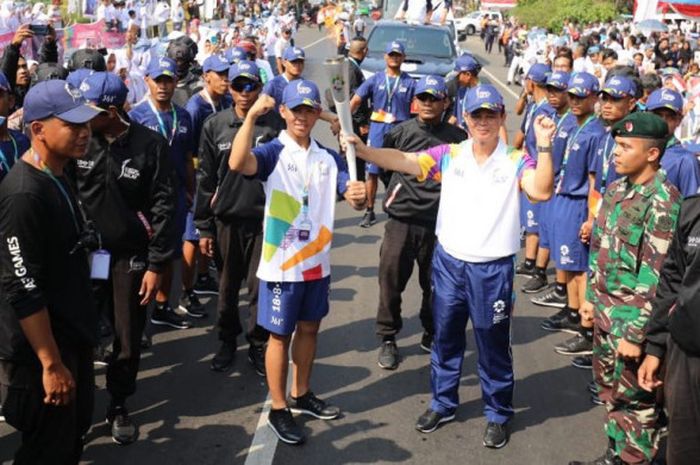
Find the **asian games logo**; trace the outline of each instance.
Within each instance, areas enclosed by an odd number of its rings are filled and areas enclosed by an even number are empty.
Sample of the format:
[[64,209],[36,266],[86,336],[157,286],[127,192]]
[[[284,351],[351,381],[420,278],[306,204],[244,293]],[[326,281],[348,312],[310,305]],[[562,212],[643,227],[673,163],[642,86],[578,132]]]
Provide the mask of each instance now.
[[312,89],[310,87],[306,86],[302,83],[301,83],[297,86],[297,90],[299,94],[303,95],[307,95],[312,93]]
[[496,324],[508,318],[508,315],[505,311],[506,307],[505,301],[501,299],[494,302],[493,307],[492,305],[493,311],[493,324]]

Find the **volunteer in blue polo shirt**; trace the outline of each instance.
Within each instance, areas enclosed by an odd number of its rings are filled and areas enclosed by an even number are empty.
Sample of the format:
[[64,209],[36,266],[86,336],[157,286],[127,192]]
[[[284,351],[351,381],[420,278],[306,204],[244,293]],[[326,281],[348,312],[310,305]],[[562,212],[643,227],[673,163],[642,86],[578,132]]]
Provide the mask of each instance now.
[[[187,111],[172,102],[177,82],[177,66],[174,60],[164,57],[155,57],[148,65],[146,80],[150,93],[142,102],[134,107],[129,113],[130,118],[160,134],[167,140],[170,150],[170,159],[176,174],[175,192],[176,202],[174,229],[174,258],[182,256],[183,237],[188,209],[192,204],[195,183],[193,159],[194,143],[191,119]],[[172,264],[168,264],[163,274],[163,284],[156,297],[156,303],[151,319],[151,323],[185,330],[193,325],[190,321],[174,312],[168,303],[172,284]],[[189,296],[185,294],[181,306],[190,317],[201,318],[205,315],[202,307],[191,304]]]
[[651,93],[647,101],[647,111],[651,111],[661,117],[668,125],[670,138],[661,159],[661,168],[666,171],[668,181],[679,189],[684,198],[698,193],[698,188],[700,184],[700,166],[694,154],[685,148],[674,135],[675,130],[680,124],[683,118],[683,97],[677,91],[665,88],[661,88]]
[[195,150],[198,146],[199,138],[202,126],[205,119],[212,114],[228,108],[232,105],[232,98],[228,91],[229,84],[228,77],[229,63],[218,54],[214,54],[205,59],[203,65],[203,79],[205,84],[203,89],[192,96],[187,103],[185,108],[190,115],[192,122]]
[[568,291],[566,306],[558,313],[544,322],[542,326],[546,330],[574,332],[574,337],[554,347],[556,351],[563,355],[590,355],[592,350],[593,334],[593,315],[578,315],[585,299],[586,283],[586,272],[588,268],[588,245],[581,241],[581,229],[588,218],[589,168],[596,155],[598,141],[605,132],[603,122],[595,115],[595,106],[597,102],[598,79],[588,73],[583,72],[575,75],[569,82],[569,92],[571,111],[576,119],[576,126],[570,132],[566,142],[558,178],[556,179],[551,213],[553,218],[551,235],[552,255],[556,269],[564,272]]
[[510,149],[498,136],[505,117],[505,108],[502,97],[492,85],[478,85],[466,94],[465,116],[472,138],[459,144],[442,145],[417,153],[407,153],[393,149],[376,149],[365,146],[357,136],[345,136],[345,143],[356,143],[357,155],[386,169],[413,174],[421,181],[429,179],[442,183],[436,230],[438,242],[434,252],[432,265],[434,336],[431,364],[432,400],[428,409],[417,421],[416,429],[424,433],[433,432],[442,424],[453,420],[459,403],[458,394],[466,345],[467,320],[472,319],[478,352],[478,367],[487,424],[483,439],[484,447],[501,448],[508,442],[508,422],[514,413],[512,401],[514,384],[513,363],[511,352],[511,317],[513,305],[514,256],[520,248],[519,197],[521,189],[533,200],[542,201],[550,199],[553,183],[551,139],[557,127],[553,120],[543,115],[536,118],[538,162],[525,152]]
[[276,76],[264,85],[262,93],[266,94],[274,98],[276,104],[275,111],[279,112],[279,106],[282,102],[282,98],[284,90],[289,82],[297,79],[301,79],[304,71],[305,61],[305,54],[304,50],[298,47],[291,46],[284,50],[282,57],[284,64],[284,72]]
[[[521,131],[524,136],[524,150],[536,160],[537,154],[534,122],[540,114],[555,119],[556,112],[549,104],[547,100],[546,82],[551,70],[548,65],[537,63],[530,67],[526,79],[531,82],[533,99],[521,123]],[[539,205],[531,202],[526,195],[521,195],[521,201],[520,218],[521,226],[526,233],[524,262],[517,267],[516,274],[526,276],[533,276],[539,242],[539,228],[538,219]]]
[[0,181],[5,177],[15,163],[29,148],[30,144],[29,140],[22,132],[8,129],[7,124],[7,119],[10,115],[12,102],[12,91],[9,82],[4,74],[0,72]]
[[[449,85],[450,95],[454,100],[452,111],[448,121],[466,130],[466,124],[463,117],[464,111],[464,98],[468,90],[479,83],[479,73],[482,67],[471,54],[463,54],[455,60],[454,70],[457,74],[454,80]],[[456,83],[457,89],[452,88],[453,83]]]
[[[401,42],[393,41],[387,44],[385,54],[386,70],[374,74],[358,87],[350,103],[353,114],[364,100],[370,99],[372,108],[368,138],[368,144],[372,147],[382,147],[384,135],[397,124],[410,118],[410,107],[414,92],[415,82],[411,76],[400,70],[405,58],[405,47]],[[376,223],[374,208],[379,175],[383,172],[378,166],[370,163],[366,165],[367,175],[367,191],[368,199],[367,210],[359,226],[368,227]]]

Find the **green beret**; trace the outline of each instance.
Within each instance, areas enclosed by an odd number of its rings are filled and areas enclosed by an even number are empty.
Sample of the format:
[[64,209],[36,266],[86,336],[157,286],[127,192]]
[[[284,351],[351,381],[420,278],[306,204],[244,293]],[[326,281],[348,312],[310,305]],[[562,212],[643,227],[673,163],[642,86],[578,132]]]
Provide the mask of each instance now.
[[660,117],[655,114],[648,112],[635,112],[630,114],[618,122],[613,125],[611,129],[613,137],[627,137],[636,138],[663,139],[667,137],[669,132],[667,123]]

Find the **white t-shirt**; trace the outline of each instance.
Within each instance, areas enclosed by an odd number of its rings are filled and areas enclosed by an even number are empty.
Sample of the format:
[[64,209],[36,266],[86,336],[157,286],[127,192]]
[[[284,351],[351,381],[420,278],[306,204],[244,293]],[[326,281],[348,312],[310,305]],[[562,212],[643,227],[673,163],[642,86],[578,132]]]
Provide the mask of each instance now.
[[473,139],[461,143],[434,147],[417,155],[422,174],[417,178],[422,181],[428,178],[442,183],[436,234],[441,245],[451,256],[464,261],[481,263],[514,255],[520,248],[520,182],[524,171],[535,167],[535,161],[523,151],[511,149],[501,141],[487,160],[479,167],[473,154]]
[[[297,282],[318,280],[330,275],[330,252],[333,229],[336,199],[336,193],[344,194],[349,178],[346,165],[337,153],[321,146],[313,138],[307,151],[294,142],[285,130],[275,140],[252,149],[258,163],[257,177],[263,182],[266,199],[265,204],[262,254],[257,272],[258,279],[270,282]],[[306,240],[302,240],[303,231],[309,231]],[[304,196],[308,199],[305,207]]]
[[275,58],[279,58],[282,59],[282,57],[284,50],[289,47],[290,43],[287,39],[285,39],[281,36],[276,39],[274,47],[274,54]]

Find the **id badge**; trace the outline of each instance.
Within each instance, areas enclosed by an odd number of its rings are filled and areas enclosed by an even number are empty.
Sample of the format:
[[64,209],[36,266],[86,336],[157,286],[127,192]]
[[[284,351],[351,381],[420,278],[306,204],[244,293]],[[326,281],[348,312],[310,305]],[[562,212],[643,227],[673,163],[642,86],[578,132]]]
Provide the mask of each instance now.
[[91,279],[100,280],[105,280],[109,279],[109,275],[111,256],[107,250],[101,249],[94,252],[90,257],[91,270],[90,275]]
[[298,239],[302,242],[306,242],[310,240],[311,226],[312,226],[311,222],[307,220],[303,220],[299,226],[298,233]]

